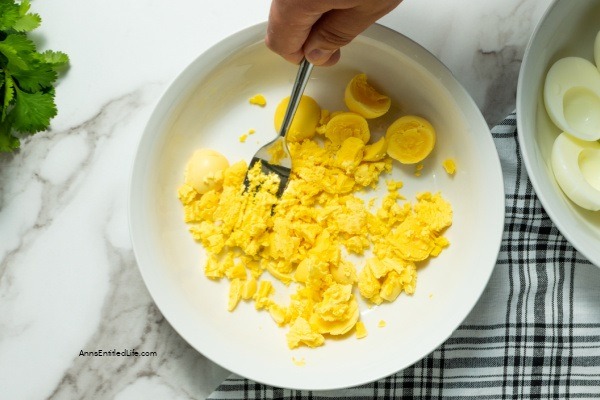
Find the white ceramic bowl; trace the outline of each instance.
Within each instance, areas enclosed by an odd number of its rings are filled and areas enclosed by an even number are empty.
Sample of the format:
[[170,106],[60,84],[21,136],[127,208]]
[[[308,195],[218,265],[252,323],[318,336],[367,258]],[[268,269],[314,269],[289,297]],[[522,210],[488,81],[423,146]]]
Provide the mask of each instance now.
[[560,0],[553,3],[537,26],[526,50],[519,77],[517,93],[517,122],[519,143],[525,165],[536,194],[550,218],[569,242],[589,260],[600,267],[600,212],[593,212],[582,209],[570,201],[561,190],[556,182],[552,171],[550,155],[554,140],[561,132],[551,122],[545,110],[542,90],[546,74],[554,62],[563,57],[572,56],[583,57],[593,62],[593,48],[595,36],[600,29],[600,0]]
[[[395,164],[394,176],[406,182],[403,192],[412,201],[416,192],[424,190],[441,191],[454,207],[454,224],[446,233],[452,245],[439,256],[420,268],[416,293],[412,296],[402,295],[393,303],[371,308],[361,304],[361,317],[370,333],[365,339],[330,340],[321,348],[288,350],[285,335],[287,328],[278,328],[266,312],[257,312],[251,303],[241,303],[233,313],[226,312],[228,282],[212,282],[203,275],[204,251],[188,234],[176,192],[183,179],[184,166],[194,149],[207,146],[225,154],[230,160],[249,159],[259,146],[275,135],[272,120],[276,104],[289,93],[297,69],[268,50],[263,42],[266,25],[262,24],[232,35],[200,56],[178,76],[160,100],[150,119],[140,142],[132,174],[129,211],[132,241],[141,274],[158,307],[179,334],[201,353],[227,369],[260,382],[281,387],[301,389],[332,389],[357,385],[384,377],[411,365],[431,352],[448,338],[472,309],[487,284],[498,254],[504,223],[504,198],[501,168],[489,130],[476,105],[447,69],[432,55],[402,35],[381,26],[374,26],[344,49],[342,59],[336,67],[315,69],[305,92],[329,110],[342,109],[345,84],[358,72],[365,72],[371,81],[385,90],[404,113],[417,113],[429,119],[437,129],[438,142],[419,178],[414,175],[414,166],[404,169]],[[458,171],[452,178],[441,168],[442,161],[450,156],[457,160]],[[269,102],[265,109],[249,105],[248,98],[257,93],[263,93]],[[250,129],[257,130],[244,144],[237,139]],[[304,366],[297,366],[291,359],[306,361]],[[385,328],[376,327],[379,320],[388,322]]]

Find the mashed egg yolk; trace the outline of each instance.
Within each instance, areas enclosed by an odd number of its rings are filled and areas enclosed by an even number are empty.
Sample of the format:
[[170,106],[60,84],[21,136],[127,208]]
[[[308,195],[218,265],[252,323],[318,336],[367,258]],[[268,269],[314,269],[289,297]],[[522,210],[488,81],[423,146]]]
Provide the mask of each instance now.
[[454,160],[452,159],[447,159],[445,160],[444,160],[442,165],[443,165],[444,170],[450,175],[454,175],[456,171],[456,164]]
[[[360,318],[358,296],[370,304],[392,302],[403,292],[410,294],[415,292],[418,264],[439,254],[449,243],[443,234],[452,222],[452,207],[439,193],[420,192],[412,203],[399,194],[403,182],[390,180],[386,182],[387,192],[377,209],[356,195],[368,189],[377,187],[383,176],[392,170],[393,160],[388,156],[386,138],[369,143],[368,125],[365,132],[362,115],[350,113],[324,113],[319,109],[308,112],[311,132],[299,134],[304,139],[288,142],[293,166],[288,186],[281,197],[277,198],[278,176],[262,174],[259,162],[249,170],[245,161],[229,164],[219,163],[220,185],[195,187],[193,179],[186,179],[178,193],[191,234],[206,250],[205,276],[215,280],[226,279],[230,282],[227,309],[233,312],[241,301],[252,301],[256,309],[268,312],[277,324],[288,329],[286,337],[289,348],[302,346],[315,347],[323,345],[328,337],[341,336],[353,331],[358,339],[365,337],[368,331]],[[274,299],[275,279],[290,287],[289,301],[284,304]],[[331,134],[313,137],[318,127],[326,124]],[[299,124],[306,128],[308,122],[300,120]],[[247,173],[248,189],[244,183]]]
[[[439,254],[448,244],[442,233],[452,222],[452,208],[438,193],[425,192],[418,195],[414,204],[402,201],[400,182],[388,181],[388,192],[378,210],[371,212],[365,202],[353,193],[376,184],[382,174],[390,171],[392,166],[390,157],[377,161],[366,161],[357,156],[356,148],[363,148],[364,144],[355,138],[339,148],[323,146],[312,140],[289,144],[294,166],[290,183],[280,200],[276,199],[277,177],[263,175],[258,164],[249,171],[250,190],[244,191],[244,179],[247,169],[245,161],[235,163],[223,171],[223,185],[202,194],[186,183],[178,191],[192,235],[209,252],[204,274],[213,279],[227,278],[231,281],[228,308],[233,311],[240,301],[250,299],[254,301],[256,309],[268,311],[279,326],[289,326],[288,345],[292,348],[302,345],[313,347],[322,345],[327,336],[342,335],[352,330],[359,320],[359,309],[354,287],[364,299],[374,304],[394,301],[403,291],[411,295],[416,288],[417,263]],[[262,278],[265,273],[287,285],[294,284],[297,289],[286,306],[273,301],[274,288],[270,281]],[[360,270],[343,253],[365,255],[368,249],[372,253]]]
[[262,107],[265,107],[267,103],[266,100],[266,98],[261,94],[256,94],[249,99],[249,103],[255,105]]

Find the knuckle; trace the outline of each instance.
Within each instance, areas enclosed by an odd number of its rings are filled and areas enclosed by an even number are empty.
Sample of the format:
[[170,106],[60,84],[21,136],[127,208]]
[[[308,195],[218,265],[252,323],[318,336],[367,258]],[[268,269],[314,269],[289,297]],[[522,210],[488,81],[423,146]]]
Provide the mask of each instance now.
[[351,34],[335,28],[335,27],[329,26],[320,28],[319,34],[322,40],[326,42],[330,43],[337,47],[341,47],[349,43],[353,38]]
[[269,33],[267,33],[264,40],[266,47],[272,51],[273,51],[277,52],[278,48],[277,42],[274,40],[273,39],[273,34]]

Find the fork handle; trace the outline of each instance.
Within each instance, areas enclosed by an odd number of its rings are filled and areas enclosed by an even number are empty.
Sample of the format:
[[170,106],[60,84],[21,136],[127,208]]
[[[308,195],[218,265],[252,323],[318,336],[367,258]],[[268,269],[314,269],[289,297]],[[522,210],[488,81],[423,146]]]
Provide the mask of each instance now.
[[279,136],[285,137],[290,127],[305,88],[308,82],[313,66],[314,65],[305,59],[303,59],[300,64],[290,97],[290,99],[284,115],[283,121],[280,129]]

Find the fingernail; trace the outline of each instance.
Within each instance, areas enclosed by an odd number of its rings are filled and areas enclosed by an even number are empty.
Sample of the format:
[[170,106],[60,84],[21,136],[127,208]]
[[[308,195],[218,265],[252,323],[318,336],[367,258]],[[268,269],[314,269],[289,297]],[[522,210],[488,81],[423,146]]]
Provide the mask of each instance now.
[[334,51],[328,50],[316,49],[312,49],[306,56],[308,60],[309,61],[314,64],[316,64],[327,61]]

